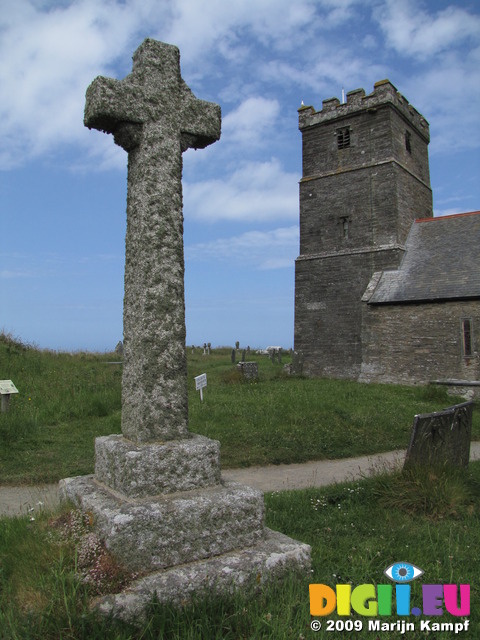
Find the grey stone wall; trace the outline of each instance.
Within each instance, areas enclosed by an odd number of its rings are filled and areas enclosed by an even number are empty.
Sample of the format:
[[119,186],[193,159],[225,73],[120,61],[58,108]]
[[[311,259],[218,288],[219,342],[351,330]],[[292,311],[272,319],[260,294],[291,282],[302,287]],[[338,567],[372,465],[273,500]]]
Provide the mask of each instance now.
[[[363,302],[363,331],[362,340],[364,347],[363,362],[360,380],[393,383],[426,383],[432,380],[450,378],[464,380],[478,380],[480,375],[480,300],[425,304],[369,305]],[[472,318],[474,356],[466,359],[463,355],[463,346],[461,322],[462,318]]]
[[[316,113],[312,106],[299,109],[299,126],[302,133],[303,157],[303,175],[300,185],[300,255],[296,262],[295,281],[295,350],[304,352],[304,374],[357,378],[361,371],[362,355],[362,296],[374,272],[398,267],[402,258],[407,235],[414,219],[432,216],[432,199],[429,176],[428,155],[429,130],[427,122],[396,90],[387,80],[376,84],[374,92],[367,97],[362,89],[349,93],[345,105],[334,99],[324,101],[322,111]],[[338,149],[337,130],[349,126],[350,147]],[[410,152],[406,149],[405,138],[407,132],[410,140]]]
[[299,258],[296,263],[295,310],[295,350],[300,351],[304,354],[303,374],[309,375],[356,379],[360,373],[362,358],[362,343],[361,326],[362,320],[361,297],[368,284],[372,273],[387,268],[392,268],[399,263],[403,252],[399,250],[385,250],[385,251],[354,253],[313,258]]

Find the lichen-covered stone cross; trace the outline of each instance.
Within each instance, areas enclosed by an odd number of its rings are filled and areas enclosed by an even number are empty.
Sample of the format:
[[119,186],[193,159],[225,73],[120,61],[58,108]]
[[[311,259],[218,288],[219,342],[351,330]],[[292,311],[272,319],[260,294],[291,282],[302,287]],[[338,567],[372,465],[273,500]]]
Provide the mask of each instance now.
[[221,119],[220,106],[196,98],[181,77],[179,50],[174,46],[148,39],[133,53],[133,71],[121,81],[98,76],[87,89],[84,124],[114,135],[114,141],[128,152],[128,178],[124,318],[124,366],[122,386],[122,434],[128,439],[141,443],[188,437],[187,373],[186,369],[182,184],[182,152],[189,148],[203,148],[219,139]]

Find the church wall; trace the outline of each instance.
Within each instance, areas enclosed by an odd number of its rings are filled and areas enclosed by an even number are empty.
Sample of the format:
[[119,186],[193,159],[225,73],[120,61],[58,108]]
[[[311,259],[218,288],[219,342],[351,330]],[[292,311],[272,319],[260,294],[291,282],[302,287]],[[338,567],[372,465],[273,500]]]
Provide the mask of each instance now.
[[373,272],[389,268],[399,263],[403,252],[398,250],[375,251],[308,259],[297,259],[295,281],[295,349],[302,352],[304,356],[304,374],[309,375],[356,379],[360,373],[362,355],[361,336],[362,309],[359,300],[368,283]]
[[[359,380],[366,382],[401,383],[427,383],[432,380],[445,379],[478,380],[480,376],[480,300],[472,301],[454,301],[438,303],[423,303],[388,305],[369,305],[363,302],[363,328],[362,332],[363,360]],[[468,358],[463,355],[463,336],[462,321],[465,317],[471,319],[473,356]]]

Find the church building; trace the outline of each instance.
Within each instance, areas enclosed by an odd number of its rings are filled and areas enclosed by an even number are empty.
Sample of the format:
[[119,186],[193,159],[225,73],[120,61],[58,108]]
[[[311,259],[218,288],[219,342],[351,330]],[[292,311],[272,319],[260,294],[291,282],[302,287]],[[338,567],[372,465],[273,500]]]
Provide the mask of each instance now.
[[295,263],[295,351],[301,355],[304,375],[407,384],[426,383],[436,380],[478,381],[480,377],[480,212],[434,218],[428,160],[429,128],[427,121],[397,90],[387,79],[375,84],[373,93],[366,95],[363,89],[348,92],[345,104],[334,98],[323,101],[322,111],[303,105],[299,110],[299,127],[302,134],[303,175],[300,184],[300,254]]

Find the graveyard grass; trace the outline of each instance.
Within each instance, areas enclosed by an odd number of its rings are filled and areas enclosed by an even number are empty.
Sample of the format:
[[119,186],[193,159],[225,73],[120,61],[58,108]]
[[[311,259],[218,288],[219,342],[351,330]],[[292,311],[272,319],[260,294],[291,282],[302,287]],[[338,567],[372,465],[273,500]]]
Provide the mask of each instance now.
[[[16,640],[53,640],[59,638],[90,640],[133,640],[176,639],[233,640],[266,638],[278,640],[304,640],[311,638],[351,637],[348,633],[326,632],[324,619],[322,631],[315,634],[310,630],[309,583],[322,583],[331,586],[349,582],[353,585],[389,583],[383,572],[392,563],[400,560],[414,563],[425,572],[423,580],[412,581],[411,606],[421,605],[421,583],[471,584],[471,611],[468,638],[480,637],[480,612],[478,608],[478,574],[476,560],[480,539],[480,462],[471,463],[467,472],[424,474],[386,474],[356,482],[308,490],[266,494],[266,525],[312,546],[312,571],[310,575],[291,575],[268,587],[256,584],[250,593],[216,598],[207,595],[179,608],[164,606],[154,602],[144,624],[138,628],[116,621],[100,619],[89,610],[89,599],[119,572],[103,566],[103,578],[96,565],[92,565],[96,579],[88,584],[79,579],[78,517],[64,510],[53,514],[40,514],[34,521],[27,516],[19,518],[0,518],[0,638]],[[373,638],[367,630],[368,618],[355,616],[364,623],[364,632],[354,633],[357,638]],[[419,629],[419,619],[411,616],[406,620],[417,622],[417,631],[407,637],[418,640],[426,636]],[[445,614],[435,621],[456,623],[464,620]],[[399,632],[388,632],[377,636],[399,639],[406,637]],[[400,619],[394,614],[377,619],[390,622]],[[337,621],[336,613],[327,617]],[[442,638],[454,637],[442,632]]]
[[[479,595],[476,557],[480,543],[480,462],[474,462],[466,472],[406,473],[384,474],[357,482],[301,491],[266,494],[266,525],[312,546],[312,573],[307,576],[292,575],[271,587],[254,584],[251,594],[201,598],[179,609],[153,604],[146,623],[139,629],[117,622],[98,618],[88,609],[91,596],[125,579],[125,573],[92,542],[88,584],[80,579],[81,546],[90,541],[88,523],[80,523],[77,514],[66,510],[16,518],[0,518],[0,638],[24,640],[65,638],[87,640],[168,639],[294,639],[348,637],[348,633],[312,632],[310,626],[308,583],[385,584],[384,569],[395,561],[409,561],[423,569],[426,583],[470,583],[472,588],[469,637],[480,637],[480,612],[475,605]],[[221,440],[223,463],[229,466],[298,461],[316,458],[349,456],[406,447],[414,414],[442,408],[453,402],[442,389],[359,385],[345,381],[309,380],[285,377],[281,366],[257,355],[261,375],[258,383],[242,383],[230,361],[231,349],[205,356],[198,348],[193,356],[189,349],[190,430]],[[0,421],[2,483],[48,481],[93,471],[93,437],[120,430],[120,365],[106,364],[119,358],[112,354],[60,354],[33,349],[8,336],[0,337],[0,361],[2,377],[12,379],[20,392]],[[194,389],[193,377],[206,371],[208,379],[203,405]],[[418,604],[422,580],[412,582],[412,605]],[[479,437],[478,410],[474,414],[474,439]],[[410,639],[424,638],[423,632],[408,633]],[[382,636],[401,639],[401,633],[391,632]],[[446,614],[439,620],[454,622],[458,619]],[[372,637],[365,630],[354,637]]]
[[[231,361],[231,348],[214,350],[211,355],[204,356],[202,348],[188,349],[189,411],[190,430],[220,441],[223,468],[256,465],[304,462],[310,460],[342,458],[407,448],[414,415],[442,409],[456,402],[442,388],[367,384],[325,379],[303,379],[286,375],[282,366],[290,361],[285,355],[281,365],[264,355],[249,355],[259,363],[259,380],[255,383],[245,383]],[[20,393],[11,398],[9,411],[0,415],[0,484],[55,482],[65,477],[92,473],[94,464],[94,437],[120,432],[122,366],[116,353],[60,353],[36,349],[8,335],[0,334],[0,370],[2,378],[13,380]],[[207,372],[208,385],[204,391],[204,403],[195,390],[194,377]],[[473,439],[480,439],[480,415],[476,409],[473,420]],[[237,361],[241,359],[241,349],[236,352]]]

